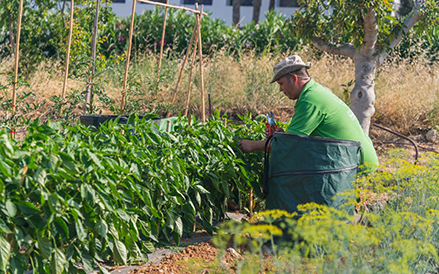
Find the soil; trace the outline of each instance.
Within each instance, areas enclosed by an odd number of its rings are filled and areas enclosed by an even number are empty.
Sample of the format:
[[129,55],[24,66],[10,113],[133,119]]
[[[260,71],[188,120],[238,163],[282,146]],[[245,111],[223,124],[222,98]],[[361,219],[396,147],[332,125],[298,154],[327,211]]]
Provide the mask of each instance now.
[[[131,271],[130,274],[160,274],[165,273],[182,274],[205,273],[237,273],[237,262],[243,258],[239,252],[232,248],[233,244],[234,243],[230,242],[224,253],[209,240],[208,241],[188,246],[181,252],[165,255],[159,263],[151,263],[143,267]],[[240,252],[244,252],[244,250],[249,250],[249,246],[241,246],[239,250]],[[271,255],[267,255],[267,257],[271,257]]]
[[219,250],[213,246],[210,242],[204,242],[198,245],[191,245],[187,247],[181,252],[173,254],[167,255],[163,258],[159,264],[152,263],[152,264],[143,268],[136,270],[130,272],[134,274],[149,273],[155,274],[172,273],[176,274],[179,273],[196,273],[203,269],[205,265],[210,263],[214,263],[217,258]]

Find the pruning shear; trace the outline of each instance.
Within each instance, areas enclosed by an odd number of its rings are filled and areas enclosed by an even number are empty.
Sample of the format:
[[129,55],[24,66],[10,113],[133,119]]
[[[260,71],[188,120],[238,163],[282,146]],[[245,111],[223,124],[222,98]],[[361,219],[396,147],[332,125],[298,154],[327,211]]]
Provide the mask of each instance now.
[[271,112],[266,114],[267,121],[266,122],[266,137],[268,138],[273,135],[278,126],[275,121],[274,118],[273,112]]

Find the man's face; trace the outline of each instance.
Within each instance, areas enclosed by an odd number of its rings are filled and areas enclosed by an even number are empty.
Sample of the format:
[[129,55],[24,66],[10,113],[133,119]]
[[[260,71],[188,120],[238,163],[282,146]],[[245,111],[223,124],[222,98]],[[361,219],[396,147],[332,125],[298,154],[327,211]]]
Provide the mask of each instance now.
[[300,95],[300,91],[297,85],[298,80],[297,76],[293,74],[294,75],[287,75],[280,78],[277,82],[279,85],[279,90],[283,92],[288,98],[292,100],[296,100],[298,99]]

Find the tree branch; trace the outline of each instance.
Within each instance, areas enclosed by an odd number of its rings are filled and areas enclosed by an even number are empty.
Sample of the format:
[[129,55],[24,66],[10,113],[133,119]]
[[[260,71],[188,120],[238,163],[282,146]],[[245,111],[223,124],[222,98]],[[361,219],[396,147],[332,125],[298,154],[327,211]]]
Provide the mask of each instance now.
[[406,18],[403,23],[403,26],[397,37],[392,41],[391,42],[388,48],[383,49],[379,56],[378,61],[378,66],[380,66],[388,55],[389,51],[394,48],[401,42],[403,38],[408,32],[411,28],[413,28],[416,23],[422,19],[422,17],[419,11],[420,6],[418,6],[418,7],[414,9],[414,13],[413,16],[409,17]]
[[356,52],[354,46],[350,44],[338,45],[329,44],[323,41],[322,39],[315,37],[313,43],[314,46],[319,49],[326,52],[333,54],[342,55],[347,56],[353,58],[353,57]]
[[376,13],[374,7],[370,7],[364,19],[364,32],[365,30],[364,42],[360,50],[363,55],[370,56],[374,53],[378,35],[378,28],[377,24]]

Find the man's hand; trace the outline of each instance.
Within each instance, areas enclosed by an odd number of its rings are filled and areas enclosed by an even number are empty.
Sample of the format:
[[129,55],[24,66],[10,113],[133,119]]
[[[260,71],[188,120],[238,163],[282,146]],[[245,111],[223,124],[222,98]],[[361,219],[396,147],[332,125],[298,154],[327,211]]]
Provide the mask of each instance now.
[[[275,132],[284,132],[283,128],[282,128],[279,127],[275,129]],[[266,136],[268,136],[269,130],[267,127],[265,131]]]
[[265,147],[265,140],[260,141],[246,140],[241,140],[238,144],[243,152],[245,153],[255,151],[264,151]]

